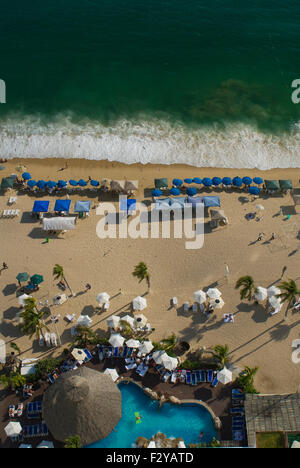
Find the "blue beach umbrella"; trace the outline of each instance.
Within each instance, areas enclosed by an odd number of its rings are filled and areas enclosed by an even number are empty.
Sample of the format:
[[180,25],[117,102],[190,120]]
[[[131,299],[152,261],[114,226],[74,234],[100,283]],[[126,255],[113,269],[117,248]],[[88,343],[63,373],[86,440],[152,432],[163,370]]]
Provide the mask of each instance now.
[[69,179],[69,184],[72,186],[77,186],[78,184],[78,182],[72,179],[70,181]]
[[36,186],[37,184],[37,182],[35,180],[31,179],[27,182],[28,187],[32,188]]
[[170,190],[170,194],[172,195],[176,195],[174,196],[180,195],[180,190],[177,188],[173,188]]
[[193,187],[188,187],[186,191],[187,195],[192,196],[196,195],[197,193],[197,189]]
[[242,179],[241,178],[237,176],[236,178],[235,176],[232,182],[235,187],[241,187],[243,183]]
[[36,186],[40,189],[44,189],[46,185],[46,182],[43,180],[39,180],[36,185],[38,185]]
[[87,184],[87,182],[82,179],[81,178],[78,182],[78,185],[82,187],[85,187]]
[[183,181],[179,179],[174,179],[173,181],[173,185],[177,186],[175,187],[180,187],[183,183]]
[[95,180],[91,180],[90,183],[91,186],[95,187],[99,186],[99,182]]
[[204,178],[202,181],[203,185],[207,187],[212,186],[212,180],[209,178]]
[[252,186],[248,188],[248,190],[250,194],[257,195],[260,193],[260,189],[258,187]]
[[249,186],[251,185],[252,181],[253,180],[249,177],[243,177],[243,178],[242,180],[244,185]]
[[222,180],[223,185],[228,186],[232,184],[232,179],[229,177],[224,177]]
[[46,181],[46,186],[51,189],[57,186],[57,183],[54,181],[48,181],[47,183]]
[[158,189],[154,189],[156,190],[152,190],[152,195],[153,197],[157,197],[162,196],[162,191]]
[[219,177],[213,177],[212,179],[212,183],[214,186],[218,186],[222,183],[222,179]]
[[201,185],[199,184],[202,184],[202,179],[198,177],[196,177],[193,179],[193,183]]
[[263,183],[263,179],[259,177],[255,177],[253,180],[254,183],[258,185],[264,184]]
[[31,179],[31,174],[27,172],[25,172],[22,174],[22,178],[26,181]]
[[59,188],[63,188],[67,186],[67,182],[62,180],[59,180],[57,185]]
[[185,178],[187,179],[184,179],[184,182],[188,184],[189,184],[193,183],[193,179],[189,178]]

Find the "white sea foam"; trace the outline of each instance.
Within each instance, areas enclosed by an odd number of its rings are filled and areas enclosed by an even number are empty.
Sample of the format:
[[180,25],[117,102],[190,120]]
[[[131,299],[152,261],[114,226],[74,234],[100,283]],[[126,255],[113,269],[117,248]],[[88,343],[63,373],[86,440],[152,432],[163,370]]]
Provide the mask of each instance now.
[[59,116],[50,123],[44,123],[42,118],[14,116],[0,121],[0,158],[7,158],[83,158],[87,159],[117,161],[128,164],[138,163],[169,164],[186,164],[199,167],[254,168],[263,169],[300,167],[300,130],[296,125],[289,134],[277,136],[265,134],[250,126],[239,125],[229,125],[224,129],[210,127],[193,129],[180,124],[172,125],[166,120],[153,120],[142,118],[135,122],[128,120],[121,120],[107,127],[96,121],[86,120],[75,124],[70,115]]

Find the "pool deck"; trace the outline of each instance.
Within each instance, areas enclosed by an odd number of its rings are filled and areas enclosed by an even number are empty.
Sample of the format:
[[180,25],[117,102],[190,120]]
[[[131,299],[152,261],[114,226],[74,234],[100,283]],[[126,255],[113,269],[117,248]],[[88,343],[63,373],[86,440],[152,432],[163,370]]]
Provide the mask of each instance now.
[[[172,395],[181,400],[196,400],[204,402],[209,406],[216,416],[220,418],[222,425],[220,436],[221,440],[231,440],[231,419],[229,410],[231,406],[231,393],[232,385],[226,385],[218,384],[216,388],[212,388],[209,384],[200,384],[193,386],[181,383],[172,384],[162,382],[159,375],[154,368],[149,370],[147,374],[142,378],[133,370],[128,372],[125,368],[124,360],[120,358],[109,358],[100,363],[96,355],[91,361],[85,365],[95,370],[102,371],[106,368],[116,368],[120,376],[125,379],[128,378],[140,385],[150,388],[159,394]],[[26,416],[26,404],[30,401],[34,401],[41,400],[46,389],[48,388],[49,384],[45,382],[35,390],[32,397],[26,400],[12,392],[4,390],[0,391],[0,448],[9,448],[18,447],[20,443],[14,444],[6,437],[4,427],[9,423],[8,412],[8,407],[12,404],[16,405],[20,402],[24,403],[25,410],[21,418],[16,418],[22,425],[29,424],[33,424],[40,420],[28,420]],[[41,438],[28,438],[23,442],[31,444],[35,448],[43,439]],[[56,447],[63,447],[62,443],[54,441]],[[50,434],[44,439],[53,440]]]

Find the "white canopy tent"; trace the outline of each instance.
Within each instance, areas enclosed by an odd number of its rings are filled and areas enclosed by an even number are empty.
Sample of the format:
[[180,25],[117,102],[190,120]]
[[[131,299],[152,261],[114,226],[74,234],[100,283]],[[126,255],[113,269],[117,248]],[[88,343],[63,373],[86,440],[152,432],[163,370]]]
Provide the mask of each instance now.
[[144,310],[147,306],[147,303],[146,299],[140,296],[137,296],[133,301],[133,309],[136,310],[140,311]]
[[147,323],[148,319],[142,314],[138,314],[137,316],[136,314],[134,325],[136,327],[144,327]]
[[126,339],[119,334],[121,333],[114,333],[116,334],[112,334],[109,339],[109,343],[114,347],[119,347],[123,346],[125,340]]
[[207,293],[206,293],[209,298],[212,299],[217,299],[221,297],[221,292],[216,288],[212,288],[208,289]]
[[67,230],[74,230],[75,228],[76,217],[55,217],[53,218],[44,218],[43,221],[43,230],[49,231],[50,230],[58,231]]
[[194,301],[200,304],[202,304],[206,302],[207,298],[205,291],[199,290],[194,293]]
[[107,303],[108,301],[109,303],[110,295],[108,293],[104,292],[103,293],[99,293],[96,298],[96,301],[100,304],[98,305],[103,305]]
[[11,421],[4,429],[7,436],[10,437],[15,437],[19,435],[22,431],[22,427],[20,423],[18,422],[13,422]]
[[232,382],[232,372],[228,369],[225,366],[222,370],[217,373],[217,377],[218,381],[224,384],[225,385],[231,382]]
[[281,294],[281,290],[275,286],[270,286],[272,287],[269,287],[267,291],[268,295],[268,297],[277,296],[275,295]]

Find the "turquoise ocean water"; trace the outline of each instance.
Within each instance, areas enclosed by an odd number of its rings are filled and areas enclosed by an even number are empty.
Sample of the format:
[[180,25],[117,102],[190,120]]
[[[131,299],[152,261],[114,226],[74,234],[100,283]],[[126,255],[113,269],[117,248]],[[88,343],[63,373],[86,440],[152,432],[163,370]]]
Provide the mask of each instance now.
[[[180,437],[184,440],[186,445],[190,443],[200,443],[199,434],[203,432],[202,442],[210,443],[213,438],[217,436],[210,413],[205,408],[198,405],[188,404],[179,407],[168,403],[163,405],[159,411],[158,406],[158,402],[150,399],[140,388],[133,384],[126,385],[121,383],[120,388],[122,395],[122,418],[116,427],[107,438],[101,440],[89,446],[89,448],[130,448],[134,445],[137,438],[142,437],[149,439],[158,432],[161,432],[169,438],[174,437]],[[136,425],[135,412],[139,412],[142,417],[142,422]]]
[[79,157],[116,160],[125,162],[186,163],[201,166],[247,167],[300,167],[300,138],[298,124],[300,120],[300,104],[296,105],[291,102],[291,82],[300,77],[300,3],[295,0],[253,0],[249,2],[238,0],[100,0],[32,0],[26,4],[21,0],[2,1],[0,20],[0,78],[6,82],[6,104],[0,104],[0,157]]

